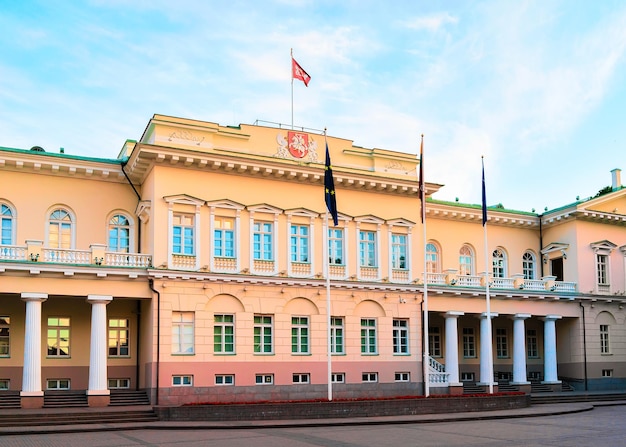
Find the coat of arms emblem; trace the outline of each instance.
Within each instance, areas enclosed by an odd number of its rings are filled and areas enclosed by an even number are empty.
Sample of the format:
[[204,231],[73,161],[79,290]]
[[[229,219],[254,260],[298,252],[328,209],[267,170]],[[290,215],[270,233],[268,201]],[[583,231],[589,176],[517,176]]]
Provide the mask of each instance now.
[[287,131],[287,138],[285,138],[284,134],[279,133],[276,138],[278,144],[279,144],[277,156],[283,158],[288,158],[292,157],[296,159],[317,162],[318,160],[316,149],[317,149],[317,142],[306,133],[305,132],[291,131]]

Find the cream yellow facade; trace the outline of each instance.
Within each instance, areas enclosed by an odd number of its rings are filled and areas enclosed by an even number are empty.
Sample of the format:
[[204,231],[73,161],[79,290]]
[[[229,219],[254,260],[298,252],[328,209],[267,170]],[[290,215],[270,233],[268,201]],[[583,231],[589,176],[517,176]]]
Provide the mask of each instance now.
[[[333,398],[467,392],[489,388],[539,391],[569,386],[580,390],[626,388],[625,314],[626,266],[626,191],[620,185],[619,170],[613,171],[612,188],[606,194],[540,214],[489,207],[486,251],[481,206],[439,201],[431,197],[442,185],[426,184],[426,242],[421,221],[418,178],[419,159],[413,154],[357,147],[349,140],[273,125],[222,126],[212,123],[155,114],[139,141],[126,141],[117,159],[96,159],[40,151],[0,148],[2,235],[0,251],[0,397],[19,393],[22,407],[42,407],[49,395],[82,392],[90,405],[107,405],[120,389],[144,389],[153,404],[170,405],[197,402],[318,399],[327,397],[330,370]],[[329,221],[324,200],[324,158],[327,144],[332,161],[339,217],[337,227]],[[425,307],[428,311],[429,335],[425,350],[423,323]],[[329,315],[332,352],[329,363]],[[487,318],[487,295],[492,316]]]

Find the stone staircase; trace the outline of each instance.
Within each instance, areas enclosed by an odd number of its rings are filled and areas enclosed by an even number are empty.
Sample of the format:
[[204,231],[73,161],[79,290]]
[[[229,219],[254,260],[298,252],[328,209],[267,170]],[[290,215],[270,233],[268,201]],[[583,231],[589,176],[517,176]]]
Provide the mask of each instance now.
[[43,408],[67,408],[88,407],[88,403],[87,396],[85,391],[44,391],[44,401]]
[[9,391],[2,391],[0,394],[0,409],[19,409],[21,406],[21,400],[19,392]]
[[626,392],[567,392],[563,393],[559,392],[531,394],[531,404],[549,404],[560,403],[583,402],[618,402],[616,401],[626,402]]
[[487,387],[485,386],[478,385],[474,382],[463,382],[463,394],[479,394],[486,393],[487,391]]
[[[117,411],[87,411],[73,410],[53,412],[51,411],[44,412],[34,411],[25,412],[17,411],[9,413],[0,413],[0,427],[32,427],[61,426],[93,424],[127,423],[148,422],[153,422],[158,421],[158,416],[151,407],[144,410],[122,410],[121,408]],[[45,428],[42,428],[42,432],[45,432]]]
[[145,391],[141,390],[111,390],[110,398],[110,402],[109,406],[129,406],[146,405],[150,405],[150,401]]

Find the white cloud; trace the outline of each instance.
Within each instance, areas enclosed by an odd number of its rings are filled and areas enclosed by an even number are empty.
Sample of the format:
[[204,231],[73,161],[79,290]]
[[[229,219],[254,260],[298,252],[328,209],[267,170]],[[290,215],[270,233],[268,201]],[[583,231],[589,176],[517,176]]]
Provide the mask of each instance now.
[[409,19],[398,21],[399,26],[409,29],[416,30],[424,30],[432,32],[438,31],[449,24],[456,24],[460,21],[458,18],[453,16],[447,12],[440,12],[432,15],[415,17]]

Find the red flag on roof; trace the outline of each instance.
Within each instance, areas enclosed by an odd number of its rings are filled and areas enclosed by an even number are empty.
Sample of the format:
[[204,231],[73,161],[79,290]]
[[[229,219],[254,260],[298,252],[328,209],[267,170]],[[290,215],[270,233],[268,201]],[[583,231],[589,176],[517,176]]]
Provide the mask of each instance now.
[[300,80],[307,86],[311,78],[305,70],[300,66],[296,60],[292,57],[292,78]]

